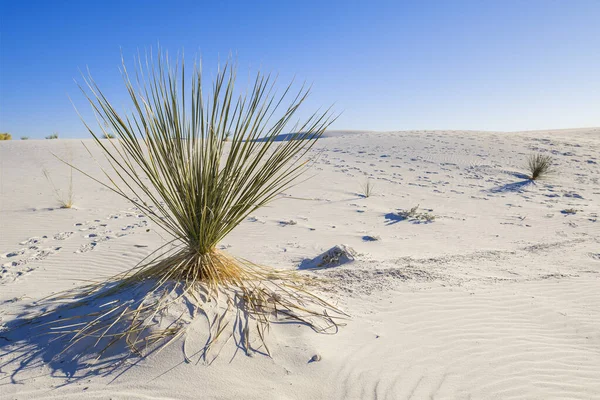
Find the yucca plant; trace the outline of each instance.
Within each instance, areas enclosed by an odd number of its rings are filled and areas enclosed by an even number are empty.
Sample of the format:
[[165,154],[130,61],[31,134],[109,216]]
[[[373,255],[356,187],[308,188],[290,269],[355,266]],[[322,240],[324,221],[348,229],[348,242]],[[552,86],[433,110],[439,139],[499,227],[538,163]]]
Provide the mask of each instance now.
[[[82,90],[100,122],[97,130],[85,124],[112,167],[103,172],[108,181],[90,175],[81,169],[76,169],[131,202],[169,235],[169,241],[131,270],[100,283],[85,286],[53,298],[67,299],[78,297],[78,304],[102,303],[103,307],[84,323],[77,313],[52,323],[56,332],[71,336],[71,345],[93,338],[96,348],[101,341],[109,341],[99,352],[122,340],[126,341],[131,351],[139,355],[147,354],[146,349],[161,347],[183,334],[191,319],[197,314],[204,315],[208,324],[205,355],[213,343],[220,337],[228,323],[233,322],[231,333],[247,353],[262,348],[269,354],[265,341],[265,331],[274,319],[290,319],[307,325],[319,332],[329,332],[338,328],[333,312],[343,315],[333,306],[306,289],[316,279],[291,271],[277,270],[237,258],[218,249],[217,244],[253,212],[273,200],[309,168],[308,153],[334,118],[329,110],[313,114],[304,122],[293,126],[291,138],[285,141],[276,141],[310,93],[305,86],[293,93],[291,84],[276,96],[274,78],[258,73],[248,93],[235,95],[236,69],[229,63],[218,71],[209,96],[205,97],[201,66],[195,63],[189,82],[182,57],[173,65],[168,57],[159,54],[156,59],[146,57],[145,67],[140,61],[133,82],[124,61],[122,73],[132,104],[132,113],[126,114],[116,110],[89,75]],[[179,305],[192,304],[193,311],[171,318],[166,326],[162,318]],[[116,134],[117,140],[102,140],[108,127]],[[250,339],[255,332],[257,341]]]
[[58,139],[59,135],[58,137],[58,133],[54,133],[50,135],[45,137],[45,139]]
[[538,153],[539,154],[533,154],[528,157],[527,163],[527,167],[529,174],[530,180],[535,180],[543,178],[553,171],[551,170],[553,160],[551,156]]

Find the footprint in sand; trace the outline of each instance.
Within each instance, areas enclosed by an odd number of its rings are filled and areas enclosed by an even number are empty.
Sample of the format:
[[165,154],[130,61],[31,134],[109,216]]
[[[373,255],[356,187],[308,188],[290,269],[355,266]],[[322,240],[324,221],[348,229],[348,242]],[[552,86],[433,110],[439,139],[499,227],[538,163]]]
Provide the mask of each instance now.
[[46,236],[42,236],[41,238],[39,237],[33,237],[21,242],[19,242],[19,245],[33,245],[40,244],[45,241],[46,241],[48,237]]
[[90,234],[85,236],[87,238],[93,239],[91,242],[83,245],[81,245],[79,249],[74,252],[76,253],[85,253],[94,250],[97,245],[102,242],[114,239],[115,238],[114,236],[104,235]]
[[12,261],[8,263],[2,264],[0,271],[0,282],[4,282],[8,280],[14,281],[19,277],[27,273],[34,271],[38,267],[26,266],[30,262],[42,260],[59,251],[62,248],[58,246],[54,246],[37,251],[32,255],[25,258]]
[[75,233],[73,232],[60,232],[56,234],[53,237],[54,240],[65,240],[72,236]]
[[25,253],[26,249],[22,249],[14,251],[13,251],[0,255],[0,258],[11,258],[16,257]]

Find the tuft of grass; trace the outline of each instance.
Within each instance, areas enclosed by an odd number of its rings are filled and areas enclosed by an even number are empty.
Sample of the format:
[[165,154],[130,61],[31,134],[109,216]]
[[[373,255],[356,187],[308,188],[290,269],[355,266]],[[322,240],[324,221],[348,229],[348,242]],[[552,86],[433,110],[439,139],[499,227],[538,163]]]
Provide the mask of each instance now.
[[370,197],[373,193],[374,184],[372,182],[370,178],[367,178],[361,185],[361,196],[362,196],[366,198]]
[[69,177],[69,184],[68,188],[66,192],[58,189],[54,183],[48,170],[44,168],[43,173],[46,178],[52,187],[55,194],[56,199],[61,204],[61,208],[65,208],[70,209],[73,205],[73,169],[71,166]]
[[29,137],[27,136],[23,136],[19,139],[24,140],[29,140]]
[[422,221],[429,222],[433,222],[437,218],[433,214],[426,212],[418,212],[419,206],[418,204],[409,210],[404,210],[397,213],[403,219],[409,219]]
[[527,164],[527,169],[529,173],[529,179],[534,181],[545,177],[552,172],[552,166],[553,160],[551,156],[537,153],[539,154],[533,154],[528,157]]
[[561,213],[567,215],[575,215],[577,212],[577,210],[573,208],[568,208],[570,209],[565,209],[561,210]]
[[12,140],[12,135],[8,133],[0,133],[0,140]]
[[[270,322],[281,319],[298,322],[322,333],[338,331],[336,319],[346,314],[308,290],[316,280],[296,272],[269,268],[232,256],[217,248],[218,243],[250,215],[276,198],[311,166],[310,151],[334,118],[329,110],[315,113],[290,129],[289,124],[310,93],[305,86],[296,91],[289,85],[277,95],[274,79],[258,72],[247,94],[234,95],[236,68],[229,63],[219,69],[208,96],[199,63],[193,66],[189,80],[182,56],[174,62],[159,52],[157,58],[147,57],[146,64],[138,61],[133,83],[124,61],[122,70],[124,81],[132,103],[131,112],[123,113],[114,108],[90,75],[84,77],[86,87],[80,87],[100,121],[98,130],[85,125],[110,163],[102,178],[96,178],[78,168],[74,168],[132,203],[169,236],[168,242],[130,270],[102,282],[83,286],[53,297],[49,301],[70,299],[70,309],[98,303],[104,304],[95,317],[74,324],[63,319],[52,324],[51,328],[71,337],[70,347],[91,337],[96,340],[85,350],[100,354],[117,343],[126,343],[132,354],[143,356],[170,343],[187,332],[186,328],[194,318],[205,317],[208,329],[203,358],[229,325],[236,342],[248,354],[254,351],[270,354],[265,338]],[[190,311],[169,316],[169,326],[161,325],[162,317],[174,308]],[[119,141],[101,141],[108,125]],[[286,142],[275,140],[283,131],[294,132]],[[119,292],[127,301],[107,301]]]
[[58,133],[54,133],[50,135],[45,137],[45,139],[58,139],[59,136]]

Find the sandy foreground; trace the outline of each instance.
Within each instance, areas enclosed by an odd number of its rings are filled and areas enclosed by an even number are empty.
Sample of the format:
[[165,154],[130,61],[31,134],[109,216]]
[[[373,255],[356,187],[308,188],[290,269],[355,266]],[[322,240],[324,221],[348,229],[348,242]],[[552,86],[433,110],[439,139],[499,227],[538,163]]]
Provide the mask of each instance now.
[[[30,359],[0,330],[0,398],[5,399],[109,399],[543,399],[600,399],[600,128],[508,133],[460,131],[365,132],[332,132],[322,139],[312,154],[321,153],[307,179],[269,206],[255,213],[220,245],[230,253],[273,267],[292,269],[336,245],[345,244],[357,252],[355,261],[315,272],[317,276],[331,278],[331,289],[322,294],[352,316],[336,335],[322,335],[296,324],[273,325],[268,340],[274,358],[258,355],[247,357],[230,341],[211,365],[184,362],[179,342],[133,365],[126,365],[109,374],[73,370],[72,366]],[[60,190],[68,187],[68,168],[52,157],[51,151],[94,173],[99,170],[79,140],[32,140],[0,143],[0,326],[9,322],[32,300],[69,288],[83,280],[109,276],[130,268],[164,241],[147,219],[125,201],[77,172],[74,176],[75,209],[60,209],[42,170],[46,167]],[[522,175],[527,155],[537,151],[553,153],[557,172],[538,184],[528,184]],[[398,218],[396,212],[418,206],[420,211],[436,216],[432,223]],[[367,176],[374,185],[374,194],[366,199],[359,194]],[[317,354],[321,361],[308,362]]]

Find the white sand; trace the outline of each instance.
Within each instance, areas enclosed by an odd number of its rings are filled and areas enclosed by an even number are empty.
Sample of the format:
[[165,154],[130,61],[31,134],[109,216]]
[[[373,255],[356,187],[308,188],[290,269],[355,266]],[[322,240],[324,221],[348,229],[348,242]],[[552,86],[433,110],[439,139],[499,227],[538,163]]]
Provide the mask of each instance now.
[[[353,316],[337,335],[320,335],[299,325],[273,325],[268,340],[274,358],[258,355],[248,357],[227,347],[211,366],[183,363],[181,346],[176,344],[130,368],[104,375],[83,375],[57,363],[19,363],[22,352],[0,332],[0,398],[196,399],[256,398],[261,399],[567,399],[600,399],[600,128],[509,133],[447,131],[330,133],[318,146],[324,150],[312,171],[315,176],[285,193],[305,200],[281,199],[262,209],[236,230],[222,244],[233,254],[276,267],[293,269],[335,245],[346,244],[357,251],[356,261],[316,272],[332,279],[335,290],[325,294]],[[41,170],[48,167],[57,186],[67,188],[67,168],[51,156],[51,150],[94,172],[98,170],[79,141],[63,140],[0,142],[0,323],[7,324],[24,305],[37,298],[74,285],[77,281],[108,276],[129,268],[163,242],[148,221],[123,200],[81,175],[74,175],[75,209],[60,209]],[[557,174],[535,185],[520,185],[526,155],[536,151],[550,151],[556,159]],[[417,205],[437,218],[430,224],[398,219],[394,213]],[[357,194],[367,175],[375,185],[373,197],[362,198]],[[322,357],[319,362],[308,362],[316,353]],[[576,214],[562,214],[565,209],[577,209]]]

